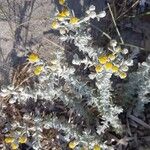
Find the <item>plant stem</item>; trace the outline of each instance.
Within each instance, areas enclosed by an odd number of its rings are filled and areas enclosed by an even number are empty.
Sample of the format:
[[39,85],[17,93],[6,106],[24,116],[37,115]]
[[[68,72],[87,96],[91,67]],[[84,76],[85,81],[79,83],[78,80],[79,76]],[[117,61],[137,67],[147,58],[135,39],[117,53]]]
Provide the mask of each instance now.
[[108,7],[109,10],[114,24],[116,31],[117,32],[119,37],[122,44],[124,44],[124,42],[122,38],[116,23],[114,16],[109,3],[107,3]]

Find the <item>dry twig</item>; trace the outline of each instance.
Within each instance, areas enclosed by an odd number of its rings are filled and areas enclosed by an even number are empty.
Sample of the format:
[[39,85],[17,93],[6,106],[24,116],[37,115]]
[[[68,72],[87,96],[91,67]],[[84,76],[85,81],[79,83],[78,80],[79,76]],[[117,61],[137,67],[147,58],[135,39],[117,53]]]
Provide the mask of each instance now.
[[118,28],[116,22],[112,11],[109,3],[107,3],[108,7],[109,10],[114,24],[116,30],[122,44],[124,44],[124,42]]

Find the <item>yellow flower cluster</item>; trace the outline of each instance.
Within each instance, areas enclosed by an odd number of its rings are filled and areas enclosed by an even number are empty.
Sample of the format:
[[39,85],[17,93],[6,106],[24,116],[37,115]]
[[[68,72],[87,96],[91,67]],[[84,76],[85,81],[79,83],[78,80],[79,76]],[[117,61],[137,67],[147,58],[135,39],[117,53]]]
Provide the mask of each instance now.
[[6,144],[10,144],[12,150],[15,150],[19,148],[19,143],[23,144],[27,142],[27,137],[25,136],[21,136],[17,139],[13,137],[7,137],[5,138],[5,142]]
[[120,78],[123,79],[127,77],[127,75],[125,71],[124,72],[122,71],[121,70],[118,65],[116,65],[112,62],[116,59],[117,55],[114,53],[110,53],[112,54],[104,55],[100,56],[98,59],[98,60],[100,64],[96,65],[95,67],[95,71],[98,73],[104,71],[102,70],[110,71],[117,74],[117,76],[118,74]]
[[[31,53],[28,57],[28,61],[33,64],[34,63],[36,63],[40,61],[40,59],[38,55],[34,53]],[[33,70],[34,74],[36,75],[40,75],[42,73],[44,66],[40,65],[41,66],[35,66]]]
[[[57,14],[56,18],[52,23],[51,25],[52,29],[58,29],[60,27],[61,21],[63,21],[68,17],[70,16],[70,12],[67,7],[64,6],[62,10]],[[61,3],[60,2],[60,4],[61,4]]]
[[78,23],[79,21],[80,20],[76,17],[71,15],[70,11],[69,10],[65,5],[65,0],[59,0],[59,4],[62,5],[63,9],[58,13],[55,19],[52,23],[51,25],[52,29],[59,29],[57,28],[61,27],[61,22],[65,20],[71,24],[72,25],[74,25]]
[[70,16],[70,13],[68,9],[66,8],[68,7],[65,7],[61,10],[63,11],[60,11],[56,17],[59,21],[63,21],[65,18]]

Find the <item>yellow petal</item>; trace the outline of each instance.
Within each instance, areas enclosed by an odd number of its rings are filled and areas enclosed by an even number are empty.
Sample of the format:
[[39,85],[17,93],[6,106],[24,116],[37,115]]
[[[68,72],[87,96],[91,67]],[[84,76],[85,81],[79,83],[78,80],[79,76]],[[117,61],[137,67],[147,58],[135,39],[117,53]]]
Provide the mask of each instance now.
[[66,0],[59,0],[59,4],[62,5],[64,5],[65,1]]
[[51,25],[52,29],[56,29],[60,26],[59,25],[58,21],[53,21]]
[[96,65],[95,70],[97,73],[102,72],[103,68],[101,65]]
[[27,142],[27,137],[26,136],[23,136],[19,137],[19,141],[18,139],[19,143],[23,143],[22,144]]
[[112,69],[113,66],[112,63],[109,62],[104,65],[106,66],[104,66],[107,71]]
[[100,56],[98,59],[101,64],[105,64],[108,60],[108,57],[106,56]]
[[95,144],[93,150],[101,150],[101,147],[97,144]]
[[15,150],[19,148],[19,145],[15,143],[12,143],[11,146],[12,150]]
[[15,138],[11,137],[7,137],[6,136],[5,141],[8,145],[8,143],[13,143],[15,140]]
[[34,74],[36,75],[40,75],[41,74],[43,70],[43,66],[36,66],[34,70]]
[[78,23],[79,19],[77,17],[73,17],[71,18],[70,19],[70,24],[74,25]]
[[38,55],[34,53],[33,53],[29,55],[28,59],[30,63],[34,63],[39,61],[40,60]]
[[70,149],[74,149],[78,144],[75,140],[70,142],[69,143],[69,147]]

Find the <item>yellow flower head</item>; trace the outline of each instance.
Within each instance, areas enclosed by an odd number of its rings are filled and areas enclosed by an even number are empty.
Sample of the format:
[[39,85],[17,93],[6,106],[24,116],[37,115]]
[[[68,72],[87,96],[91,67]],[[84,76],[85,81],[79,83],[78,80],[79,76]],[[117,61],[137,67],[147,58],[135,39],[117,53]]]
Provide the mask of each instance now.
[[78,144],[75,140],[70,142],[69,143],[69,147],[70,149],[74,149]]
[[52,29],[56,29],[59,28],[59,22],[55,20],[56,21],[53,21],[51,25]]
[[11,137],[7,137],[6,136],[5,141],[8,145],[8,143],[13,143],[15,140],[15,138]]
[[103,68],[101,65],[96,65],[95,70],[97,73],[102,72]]
[[34,70],[34,74],[36,75],[40,75],[41,74],[43,70],[43,66],[36,66]]
[[113,61],[114,59],[115,61],[116,55],[112,53],[113,54],[109,54],[108,57],[109,59]]
[[62,5],[64,5],[65,1],[66,0],[59,0],[59,4]]
[[19,141],[18,139],[19,143],[21,143],[22,144],[27,142],[27,137],[26,136],[23,136],[19,137]]
[[11,143],[11,146],[12,150],[15,150],[19,148],[19,145],[15,143]]
[[70,20],[70,24],[74,25],[78,23],[79,19],[76,17],[71,17]]
[[127,76],[128,75],[124,72],[119,72],[119,76],[121,79],[125,79]]
[[93,150],[101,150],[101,147],[97,144],[95,144]]
[[61,10],[61,15],[64,17],[68,17],[70,14],[69,9],[68,11],[67,7],[64,7],[62,11]]
[[38,55],[34,53],[31,53],[28,58],[29,62],[32,63],[38,62],[40,60]]
[[112,63],[108,62],[107,62],[104,67],[105,67],[105,68],[107,71],[112,69],[113,65]]
[[100,56],[98,59],[101,64],[105,64],[108,60],[108,57],[106,56]]
[[60,12],[59,13],[56,17],[59,21],[62,21],[66,18],[64,17],[68,17],[70,14],[69,9],[68,11],[67,7],[63,7],[65,8]]
[[114,65],[113,65],[111,69],[113,73],[114,72],[118,72],[119,71],[119,67]]

